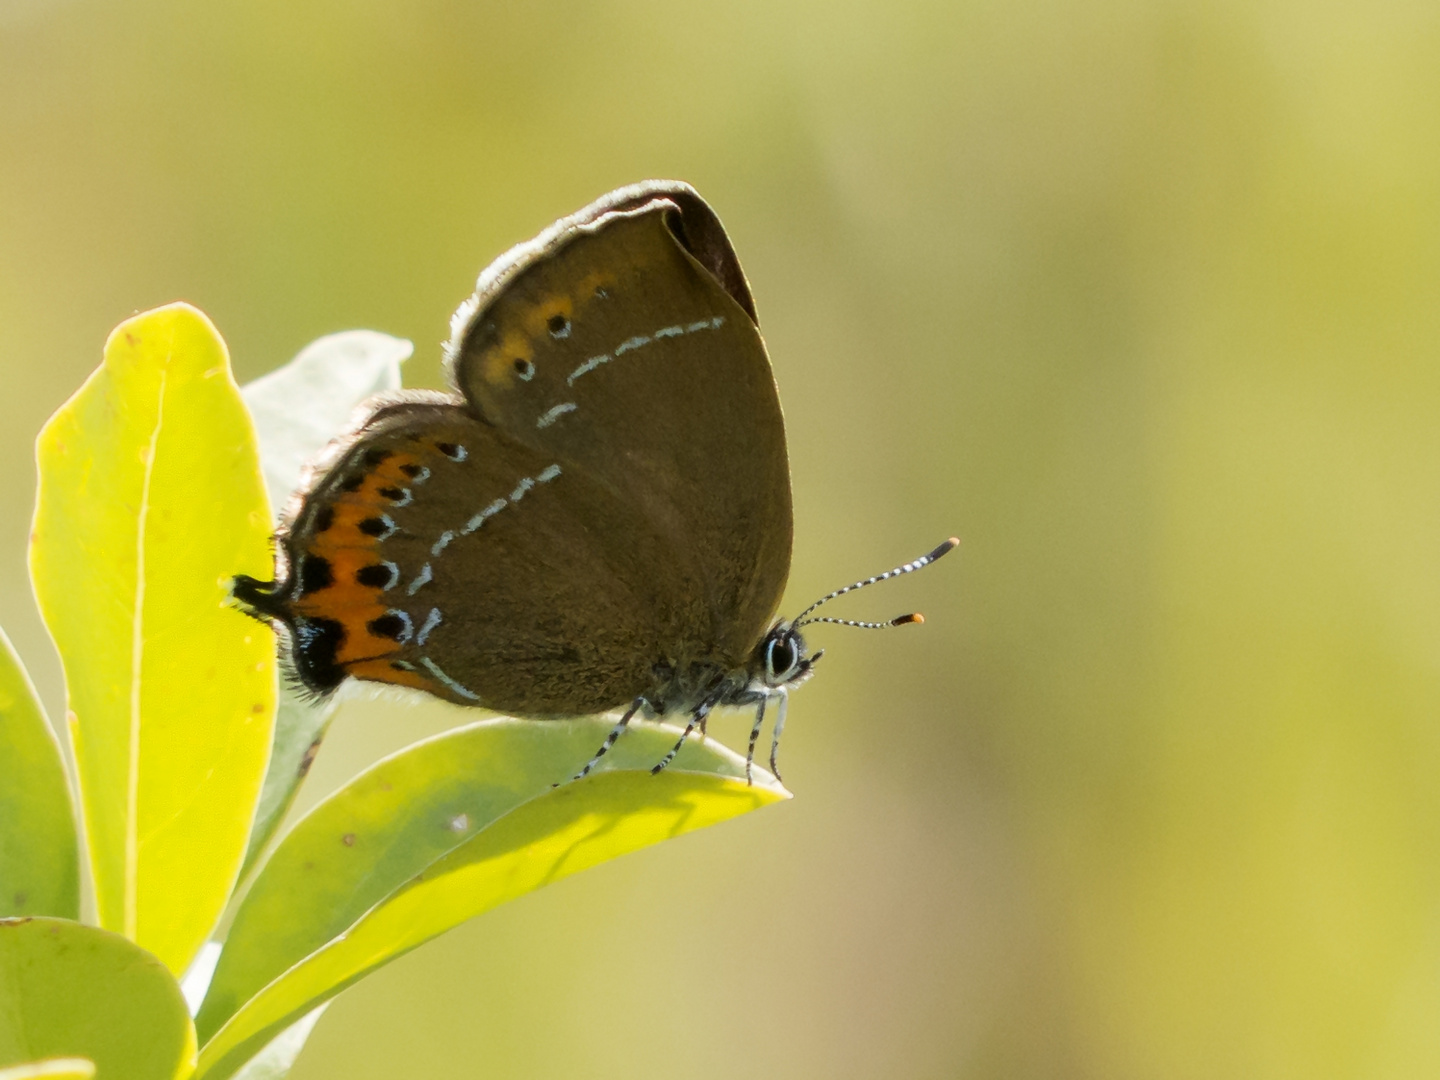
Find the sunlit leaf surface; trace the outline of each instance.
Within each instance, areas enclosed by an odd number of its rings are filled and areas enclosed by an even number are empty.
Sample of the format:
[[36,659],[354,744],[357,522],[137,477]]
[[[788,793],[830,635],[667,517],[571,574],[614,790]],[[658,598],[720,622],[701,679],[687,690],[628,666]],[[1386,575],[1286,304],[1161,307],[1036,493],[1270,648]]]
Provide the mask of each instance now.
[[271,755],[242,872],[247,875],[284,819],[312,762],[336,709],[337,702],[334,696],[318,702],[308,699],[296,690],[283,684],[279,688]]
[[[0,1066],[35,1065],[49,1058],[87,1058],[103,1080],[178,1080],[190,1074],[195,1060],[195,1035],[178,986],[162,963],[119,935],[66,920],[47,918],[0,919]],[[18,1073],[23,1076],[87,1076],[78,1062],[60,1073]]]
[[604,860],[788,797],[784,789],[759,770],[755,787],[745,786],[743,760],[716,743],[689,743],[672,768],[656,777],[648,773],[678,735],[674,728],[638,724],[617,745],[604,768],[582,782],[564,782],[588,759],[609,729],[607,721],[535,722],[500,719],[479,722],[417,744],[381,762],[314,809],[281,843],[262,871],[236,917],[198,1023],[205,1045],[200,1072],[212,1080],[228,1076],[265,1041],[364,974],[482,911]]
[[34,914],[78,918],[78,859],[74,815],[59,746],[25,670],[6,635],[0,629],[0,916]]
[[230,372],[225,346],[205,316],[187,305],[173,305],[132,318],[114,331],[106,345],[104,363],[44,427],[38,442],[40,485],[31,549],[31,570],[40,606],[64,664],[72,734],[100,923],[144,945],[177,974],[184,969],[218,918],[240,867],[269,750],[275,693],[273,634],[227,603],[228,582],[236,572],[264,575],[270,564],[270,521],[251,424]]
[[88,1080],[95,1076],[95,1064],[88,1059],[72,1057],[48,1059],[0,1069],[0,1080]]

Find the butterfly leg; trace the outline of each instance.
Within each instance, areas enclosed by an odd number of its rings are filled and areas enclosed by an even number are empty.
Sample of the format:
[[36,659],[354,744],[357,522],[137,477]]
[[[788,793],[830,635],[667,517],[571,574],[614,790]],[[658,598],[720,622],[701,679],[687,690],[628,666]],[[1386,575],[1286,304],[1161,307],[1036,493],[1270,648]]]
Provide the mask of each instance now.
[[581,779],[590,773],[599,762],[612,748],[627,728],[629,723],[644,704],[645,698],[637,697],[607,736],[604,742],[589,762],[571,779],[576,780]]
[[753,786],[753,765],[756,747],[765,715],[769,695],[762,694],[759,699],[756,716],[750,733],[746,763],[746,770],[747,786]]
[[780,699],[777,709],[776,719],[773,730],[772,745],[769,761],[771,770],[777,781],[783,782],[776,763],[779,743],[784,728],[788,703],[788,692],[784,687],[780,687],[775,690]]
[[694,730],[698,727],[703,731],[709,713],[719,699],[721,691],[716,690],[692,711],[690,720],[677,742],[662,760],[651,769],[652,775],[658,774],[670,765]]

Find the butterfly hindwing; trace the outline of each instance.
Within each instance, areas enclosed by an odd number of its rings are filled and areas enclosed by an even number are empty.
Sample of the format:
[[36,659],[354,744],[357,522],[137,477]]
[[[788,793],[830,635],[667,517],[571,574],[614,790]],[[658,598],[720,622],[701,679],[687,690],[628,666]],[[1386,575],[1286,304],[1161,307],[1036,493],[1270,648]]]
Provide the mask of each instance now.
[[457,702],[528,714],[574,715],[602,710],[629,698],[649,676],[649,660],[682,613],[665,611],[643,567],[659,554],[659,542],[629,521],[627,509],[582,474],[568,473],[549,456],[516,443],[455,405],[394,407],[371,420],[307,500],[287,542],[292,564],[290,605],[299,639],[327,632],[331,640],[317,639],[341,674],[416,687]]

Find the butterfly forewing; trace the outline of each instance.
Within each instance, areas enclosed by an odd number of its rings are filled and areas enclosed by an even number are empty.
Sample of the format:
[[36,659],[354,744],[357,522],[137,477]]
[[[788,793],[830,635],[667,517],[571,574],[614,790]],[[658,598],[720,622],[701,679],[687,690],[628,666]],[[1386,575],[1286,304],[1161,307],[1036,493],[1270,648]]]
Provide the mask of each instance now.
[[[578,216],[540,254],[523,252],[490,295],[479,295],[470,320],[452,347],[454,378],[481,415],[516,440],[594,478],[628,510],[630,528],[653,533],[664,545],[658,561],[648,569],[670,608],[689,596],[701,602],[664,643],[671,661],[739,664],[759,640],[778,603],[788,571],[791,539],[790,487],[781,413],[770,365],[732,254],[725,248],[740,286],[728,288],[685,246],[686,223],[676,202],[661,191],[633,199],[627,209]],[[725,258],[716,256],[713,216],[690,229],[711,244],[702,254],[723,273]]]

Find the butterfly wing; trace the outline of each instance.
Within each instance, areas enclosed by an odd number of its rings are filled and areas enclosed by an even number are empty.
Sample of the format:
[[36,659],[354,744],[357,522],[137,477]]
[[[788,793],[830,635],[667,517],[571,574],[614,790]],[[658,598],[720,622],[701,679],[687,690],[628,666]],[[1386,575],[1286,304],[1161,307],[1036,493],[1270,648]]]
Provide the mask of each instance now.
[[638,550],[621,574],[628,581],[648,577],[659,598],[646,647],[675,661],[737,667],[759,641],[780,600],[790,565],[792,516],[788,463],[778,395],[746,282],[717,217],[688,186],[668,182],[652,182],[615,192],[499,259],[482,277],[476,295],[456,316],[450,348],[451,377],[479,415],[514,440],[608,492],[629,515],[620,528],[656,537],[664,548],[659,558]]
[[788,467],[779,401],[747,286],[720,222],[685,185],[654,182],[614,193],[495,262],[455,319],[450,374],[464,398],[414,391],[378,403],[352,435],[338,442],[280,538],[285,557],[276,584],[237,578],[236,596],[251,609],[289,626],[295,671],[315,691],[330,690],[347,676],[419,687],[451,700],[529,716],[593,713],[656,691],[658,667],[683,680],[686,670],[707,678],[742,667],[775,610],[788,573],[792,528]]
[[629,570],[637,561],[663,558],[663,544],[610,493],[539,450],[521,445],[455,404],[402,401],[374,413],[307,498],[284,541],[291,566],[283,602],[301,676],[318,689],[335,685],[345,676],[417,687],[454,701],[525,715],[570,715],[596,712],[629,701],[652,683],[650,641],[657,616],[673,619],[652,580]]

